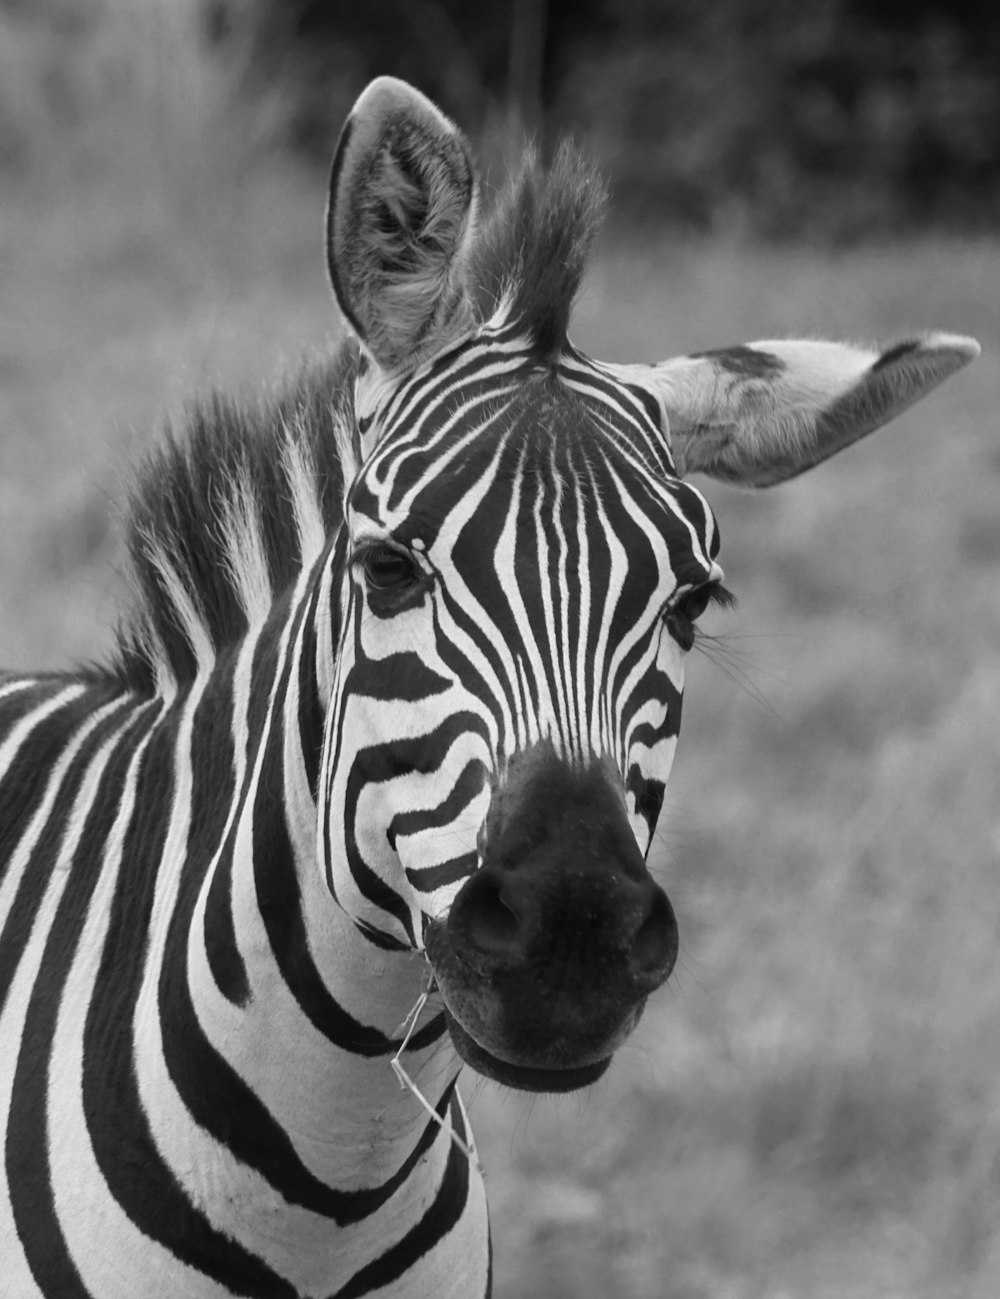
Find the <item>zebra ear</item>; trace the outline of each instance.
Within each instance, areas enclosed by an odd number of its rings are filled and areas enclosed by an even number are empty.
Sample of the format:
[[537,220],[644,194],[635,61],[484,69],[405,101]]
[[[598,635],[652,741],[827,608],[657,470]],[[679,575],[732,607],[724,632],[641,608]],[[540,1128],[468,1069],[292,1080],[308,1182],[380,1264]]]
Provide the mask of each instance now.
[[665,405],[679,474],[698,472],[744,486],[762,487],[781,482],[806,471],[894,418],[979,354],[979,344],[972,339],[943,333],[931,333],[895,344],[880,353],[842,344],[813,341],[765,341],[677,358],[654,367],[654,378]]
[[402,81],[385,76],[372,82],[358,99],[343,129],[333,161],[327,215],[327,258],[334,294],[343,313],[377,363],[388,371],[411,366],[448,344],[468,327],[470,311],[465,285],[465,272],[476,201],[476,184],[468,147],[461,133],[428,99]]

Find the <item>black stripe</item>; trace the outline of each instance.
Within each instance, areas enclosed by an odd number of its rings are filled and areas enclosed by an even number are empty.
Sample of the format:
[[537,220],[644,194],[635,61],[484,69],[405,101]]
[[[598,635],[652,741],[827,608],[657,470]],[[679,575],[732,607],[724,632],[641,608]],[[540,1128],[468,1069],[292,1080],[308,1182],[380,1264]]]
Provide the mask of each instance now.
[[416,889],[429,893],[467,878],[475,871],[478,861],[478,853],[474,850],[445,862],[425,868],[407,868],[406,873],[407,878]]
[[489,774],[481,760],[477,758],[467,762],[444,801],[431,808],[396,813],[392,818],[387,831],[388,842],[395,852],[398,838],[411,837],[433,829],[449,827],[479,795],[483,789]]
[[246,1005],[250,995],[248,971],[235,939],[232,898],[233,861],[238,823],[237,817],[227,834],[209,888],[204,914],[207,953],[209,965],[219,990],[233,1005],[241,1007]]
[[413,651],[400,651],[379,659],[365,659],[353,670],[347,686],[353,694],[362,693],[369,698],[405,703],[419,702],[445,692],[449,689],[451,682],[434,671]]
[[654,831],[664,802],[665,785],[662,781],[646,779],[637,765],[633,764],[629,769],[625,788],[634,795],[636,811],[645,821],[651,838]]
[[[304,612],[301,636],[297,645],[298,665],[298,727],[304,764],[311,795],[315,803],[319,790],[319,776],[323,744],[325,714],[320,703],[317,674],[317,649],[316,620],[322,583],[323,569],[319,565],[313,579],[313,587]],[[339,629],[334,621],[331,631],[333,644],[337,643]],[[335,610],[324,608],[323,615],[333,620]]]
[[[438,600],[453,622],[475,645],[492,670],[492,681],[488,683],[470,657],[458,649],[453,639],[442,627],[436,602],[433,610],[435,646],[438,656],[456,680],[486,708],[490,710],[497,734],[495,747],[497,752],[505,752],[507,731],[500,703],[495,694],[495,685],[499,686],[509,713],[516,716],[520,699],[518,682],[509,678],[497,646],[502,642],[516,662],[523,644],[522,632],[510,617],[501,623],[477,619],[452,597],[444,583],[438,590]],[[537,708],[537,698],[533,695],[533,703]],[[479,730],[486,734],[481,722]]]
[[[245,1006],[250,996],[249,979],[244,959],[235,937],[233,910],[233,860],[236,839],[252,780],[253,766],[263,732],[275,677],[279,667],[277,638],[281,632],[273,630],[262,635],[254,650],[247,713],[246,767],[241,791],[232,790],[230,781],[230,797],[238,798],[238,809],[222,846],[206,900],[204,919],[208,961],[218,988],[236,1006]],[[214,790],[218,800],[218,772],[208,774],[208,788]],[[219,800],[229,811],[229,802]]]

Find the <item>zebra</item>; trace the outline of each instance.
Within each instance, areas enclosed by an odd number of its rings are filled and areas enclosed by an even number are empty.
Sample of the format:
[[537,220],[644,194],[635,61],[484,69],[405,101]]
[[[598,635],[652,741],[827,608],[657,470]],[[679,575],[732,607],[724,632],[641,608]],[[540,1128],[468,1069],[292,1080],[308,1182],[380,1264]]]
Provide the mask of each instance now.
[[434,104],[404,82],[380,77],[361,94],[343,129],[332,167],[325,236],[330,280],[350,338],[255,404],[217,395],[193,409],[182,437],[166,436],[132,494],[126,534],[137,594],[107,662],[68,672],[0,677],[0,1108],[5,1120],[0,1196],[1,1287],[7,1299],[179,1299],[489,1295],[493,1270],[484,1183],[456,1080],[463,1064],[515,1090],[569,1092],[597,1080],[675,964],[679,934],[672,905],[646,865],[679,732],[684,660],[706,607],[727,604],[715,517],[689,473],[760,487],[800,474],[891,419],[979,353],[973,339],[933,332],[880,350],[816,341],[761,341],[644,365],[599,363],[569,343],[569,313],[605,205],[596,173],[567,145],[546,166],[532,155],[483,214],[468,143]]

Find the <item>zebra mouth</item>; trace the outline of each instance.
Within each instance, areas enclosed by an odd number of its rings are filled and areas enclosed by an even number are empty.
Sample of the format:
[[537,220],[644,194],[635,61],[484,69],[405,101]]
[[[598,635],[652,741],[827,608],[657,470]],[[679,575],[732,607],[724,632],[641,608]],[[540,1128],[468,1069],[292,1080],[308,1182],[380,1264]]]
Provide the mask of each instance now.
[[446,1007],[444,1012],[447,1025],[455,1047],[464,1062],[484,1076],[503,1085],[519,1090],[537,1093],[565,1093],[588,1087],[605,1073],[611,1062],[611,1056],[576,1067],[562,1068],[545,1068],[513,1064],[494,1055],[476,1041],[461,1025]]

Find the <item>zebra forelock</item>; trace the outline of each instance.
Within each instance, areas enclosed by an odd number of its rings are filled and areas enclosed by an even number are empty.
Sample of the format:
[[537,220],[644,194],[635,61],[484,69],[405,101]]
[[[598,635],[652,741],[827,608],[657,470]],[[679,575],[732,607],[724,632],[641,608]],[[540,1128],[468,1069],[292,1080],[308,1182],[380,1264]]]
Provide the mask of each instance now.
[[533,148],[526,151],[520,171],[499,196],[493,208],[476,232],[470,258],[471,292],[482,324],[500,316],[521,325],[540,361],[554,364],[565,345],[571,309],[604,214],[607,190],[592,164],[567,140],[559,148],[550,166],[544,163]]

